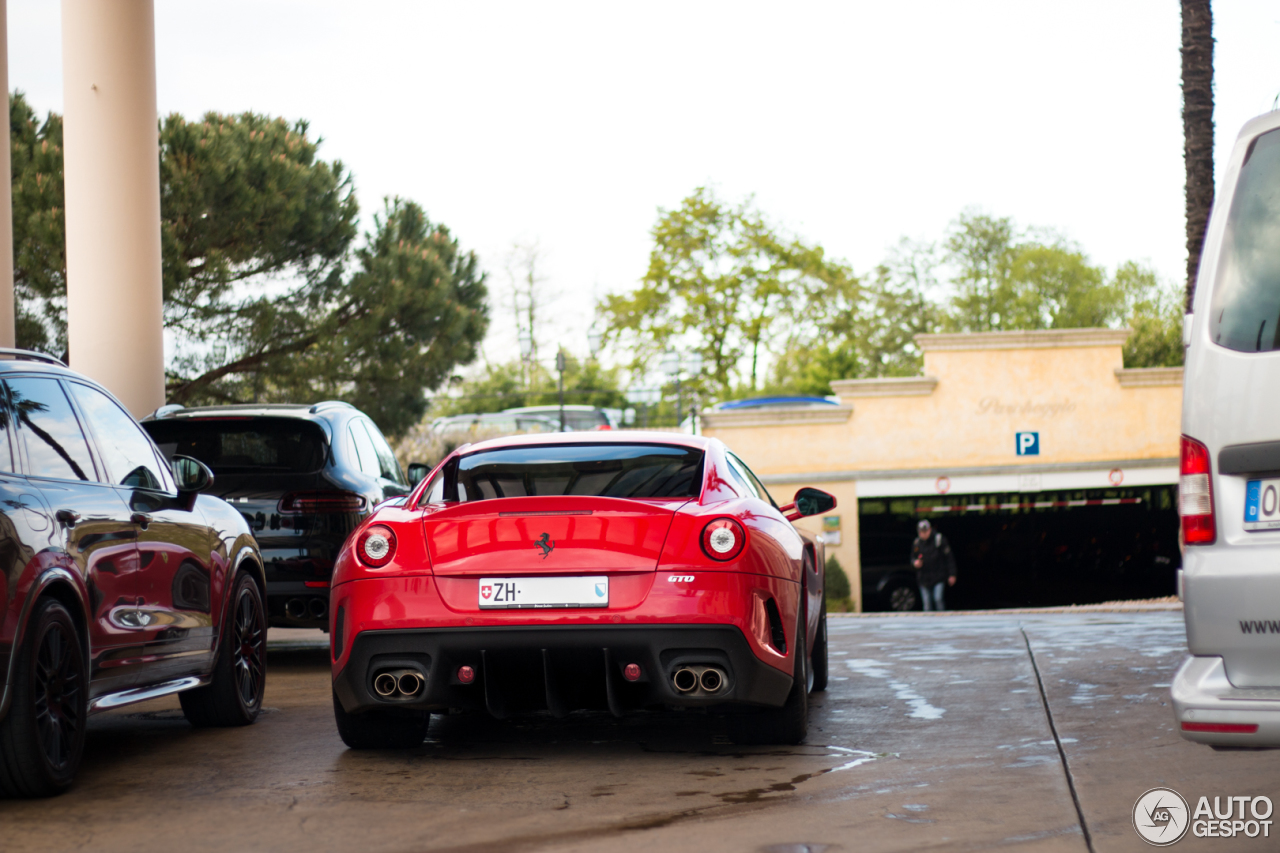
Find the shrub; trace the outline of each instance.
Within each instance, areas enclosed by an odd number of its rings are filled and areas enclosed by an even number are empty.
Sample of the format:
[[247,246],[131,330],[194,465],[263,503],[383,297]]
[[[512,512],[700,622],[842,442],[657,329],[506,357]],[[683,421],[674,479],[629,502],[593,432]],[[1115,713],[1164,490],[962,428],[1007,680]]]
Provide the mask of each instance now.
[[836,557],[833,555],[827,558],[825,566],[826,578],[826,590],[828,601],[849,599],[851,595],[851,587],[849,579],[846,573]]

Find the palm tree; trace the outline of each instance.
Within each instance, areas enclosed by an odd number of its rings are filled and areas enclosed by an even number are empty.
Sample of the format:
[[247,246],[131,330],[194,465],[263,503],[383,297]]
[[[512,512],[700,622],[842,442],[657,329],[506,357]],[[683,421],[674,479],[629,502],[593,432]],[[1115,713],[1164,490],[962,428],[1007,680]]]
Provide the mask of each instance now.
[[1182,30],[1182,76],[1184,139],[1186,238],[1187,251],[1186,312],[1191,310],[1203,241],[1214,196],[1213,52],[1212,17],[1210,0],[1181,0]]

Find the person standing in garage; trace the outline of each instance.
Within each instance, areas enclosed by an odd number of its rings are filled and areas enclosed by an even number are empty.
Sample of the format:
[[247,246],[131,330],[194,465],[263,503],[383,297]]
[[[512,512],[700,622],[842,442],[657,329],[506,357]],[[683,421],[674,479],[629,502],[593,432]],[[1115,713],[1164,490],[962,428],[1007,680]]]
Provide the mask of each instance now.
[[917,527],[918,535],[912,544],[911,562],[916,571],[924,611],[945,611],[944,592],[945,586],[954,586],[956,579],[956,566],[954,556],[947,540],[940,532],[934,532],[929,520],[920,520]]

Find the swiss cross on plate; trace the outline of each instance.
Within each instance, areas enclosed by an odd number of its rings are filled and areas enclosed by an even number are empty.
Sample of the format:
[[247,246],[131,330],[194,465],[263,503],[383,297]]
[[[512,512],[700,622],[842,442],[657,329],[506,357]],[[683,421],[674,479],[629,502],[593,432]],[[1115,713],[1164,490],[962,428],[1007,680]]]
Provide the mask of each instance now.
[[482,598],[487,600],[492,598],[493,592],[493,585],[482,585],[480,591]]

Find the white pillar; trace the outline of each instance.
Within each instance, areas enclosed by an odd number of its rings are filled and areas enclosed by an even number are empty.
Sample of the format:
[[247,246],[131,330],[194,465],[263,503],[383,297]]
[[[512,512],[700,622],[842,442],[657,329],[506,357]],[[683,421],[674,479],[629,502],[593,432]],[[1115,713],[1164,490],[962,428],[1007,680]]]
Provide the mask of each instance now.
[[104,384],[139,418],[164,403],[158,125],[156,96],[153,0],[62,0],[64,99],[64,160],[69,351],[71,367]]
[[[0,136],[0,347],[15,347],[15,308],[13,287],[14,261],[12,222],[11,161],[11,141],[9,132],[2,132]],[[6,127],[8,114],[9,96],[7,65],[7,17],[6,0],[0,0],[0,88],[4,93],[4,104],[6,108]]]

